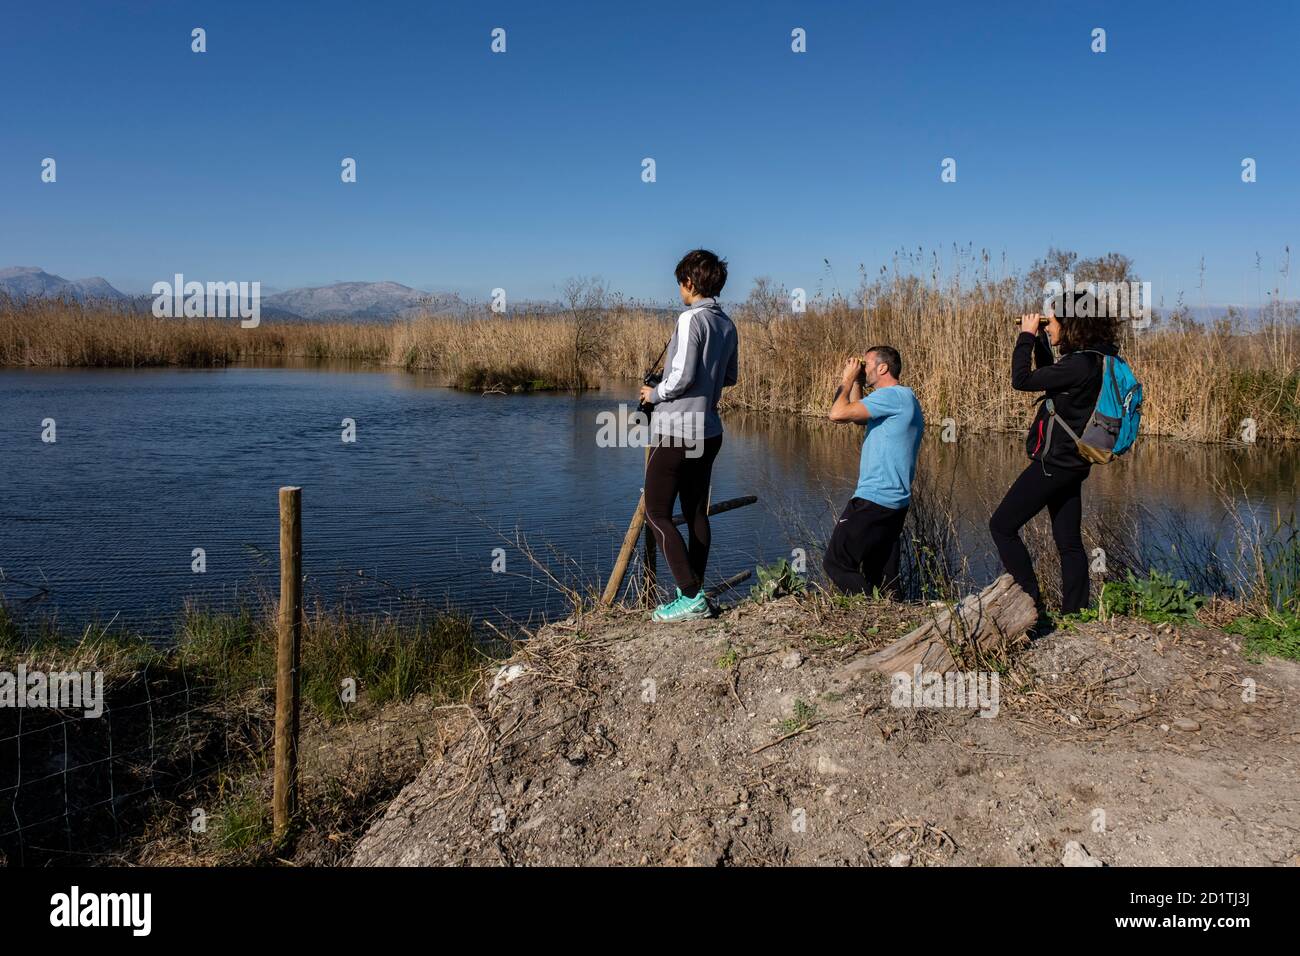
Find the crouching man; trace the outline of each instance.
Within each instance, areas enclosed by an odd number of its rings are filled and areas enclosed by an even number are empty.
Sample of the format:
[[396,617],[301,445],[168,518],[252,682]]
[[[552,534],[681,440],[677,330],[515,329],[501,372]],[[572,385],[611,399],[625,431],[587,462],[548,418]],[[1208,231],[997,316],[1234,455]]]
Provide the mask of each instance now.
[[911,488],[924,426],[922,410],[911,388],[898,384],[902,361],[896,348],[881,345],[872,347],[863,358],[849,359],[828,417],[832,422],[865,424],[857,487],[835,527],[826,549],[823,567],[831,581],[839,590],[850,593],[870,593],[874,590],[901,598],[899,574],[899,541],[911,498]]

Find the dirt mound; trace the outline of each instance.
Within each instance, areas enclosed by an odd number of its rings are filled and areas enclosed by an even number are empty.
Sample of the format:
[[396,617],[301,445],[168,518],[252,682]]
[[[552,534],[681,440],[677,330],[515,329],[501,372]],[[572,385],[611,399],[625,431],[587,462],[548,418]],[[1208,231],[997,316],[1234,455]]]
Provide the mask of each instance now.
[[907,707],[889,677],[843,673],[846,663],[917,625],[928,610],[885,603],[838,607],[821,599],[788,598],[764,604],[743,604],[715,619],[674,627],[651,626],[639,612],[615,611],[548,626],[489,680],[467,710],[466,732],[402,791],[353,852],[353,865],[646,864],[1058,865],[1071,841],[1105,864],[1284,864],[1300,854],[1300,790],[1296,768],[1300,667],[1284,661],[1246,662],[1233,638],[1217,631],[1120,620],[1063,630],[1019,650],[998,680],[993,707],[924,707],[925,676],[906,683]]

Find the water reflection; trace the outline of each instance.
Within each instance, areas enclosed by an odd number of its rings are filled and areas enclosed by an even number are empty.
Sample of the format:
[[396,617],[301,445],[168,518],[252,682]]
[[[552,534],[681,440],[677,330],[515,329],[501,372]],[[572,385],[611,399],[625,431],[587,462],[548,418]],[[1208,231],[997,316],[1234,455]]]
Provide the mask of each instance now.
[[[597,414],[635,400],[631,384],[615,382],[583,395],[478,396],[445,389],[437,376],[331,366],[178,370],[0,371],[0,457],[4,478],[0,510],[0,594],[23,613],[53,613],[73,628],[93,618],[165,635],[186,598],[224,607],[274,594],[277,544],[276,489],[283,484],[304,485],[304,538],[309,596],[400,616],[452,602],[482,616],[519,621],[563,610],[564,600],[547,575],[579,587],[598,588],[611,566],[641,485],[641,449],[596,447]],[[1222,502],[1245,489],[1256,511],[1293,510],[1299,497],[1296,449],[1207,447],[1145,441],[1124,462],[1096,468],[1086,490],[1087,541],[1136,566],[1161,560],[1177,547],[1211,579],[1230,577],[1215,554],[1232,556],[1235,519]],[[715,473],[714,500],[757,493],[761,504],[718,517],[710,576],[720,578],[802,549],[815,572],[826,533],[855,483],[860,433],[856,428],[750,414],[726,415],[728,433]],[[1025,460],[1019,436],[975,436],[945,445],[932,430],[923,446],[910,550],[933,548],[960,579],[977,582],[996,572],[984,521]],[[45,418],[57,421],[57,443],[39,440]],[[356,421],[356,443],[340,441],[345,418]],[[506,550],[507,571],[491,572],[495,548]],[[195,547],[207,554],[204,574],[191,571]]]

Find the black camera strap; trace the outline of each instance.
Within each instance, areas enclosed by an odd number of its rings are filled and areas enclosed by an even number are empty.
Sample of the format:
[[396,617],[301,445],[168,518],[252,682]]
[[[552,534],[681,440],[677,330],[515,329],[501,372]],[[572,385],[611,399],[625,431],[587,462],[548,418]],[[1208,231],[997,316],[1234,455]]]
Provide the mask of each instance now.
[[659,355],[649,369],[649,373],[653,373],[659,366],[663,360],[667,350],[671,342],[671,337],[665,344]]

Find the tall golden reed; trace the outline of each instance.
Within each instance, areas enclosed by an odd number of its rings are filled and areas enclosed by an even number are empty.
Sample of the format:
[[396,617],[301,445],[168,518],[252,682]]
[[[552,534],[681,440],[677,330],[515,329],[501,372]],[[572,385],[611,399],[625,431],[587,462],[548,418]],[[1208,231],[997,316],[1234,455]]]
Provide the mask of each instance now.
[[[564,387],[585,387],[605,378],[638,379],[672,333],[671,313],[619,306],[597,317],[539,312],[510,316],[428,317],[384,323],[263,321],[259,328],[244,330],[236,320],[158,319],[101,306],[31,301],[0,303],[0,365],[38,367],[85,366],[214,366],[253,360],[352,360],[481,381],[506,372]],[[1016,335],[1014,317],[1026,308],[1015,278],[969,280],[894,274],[863,285],[853,303],[842,297],[814,300],[803,313],[791,313],[785,296],[762,284],[734,310],[741,343],[739,384],[724,397],[728,407],[805,415],[823,415],[845,357],[877,344],[895,345],[904,357],[903,381],[915,389],[932,425],[980,431],[1013,431],[1025,426],[1033,397],[1010,390],[1009,354]],[[1259,441],[1300,440],[1300,322],[1293,303],[1249,324],[1232,316],[1210,324],[1192,322],[1184,315],[1164,316],[1143,332],[1126,327],[1122,348],[1146,388],[1144,433],[1198,441],[1237,441],[1249,419]],[[594,340],[600,345],[575,351],[575,342]]]

